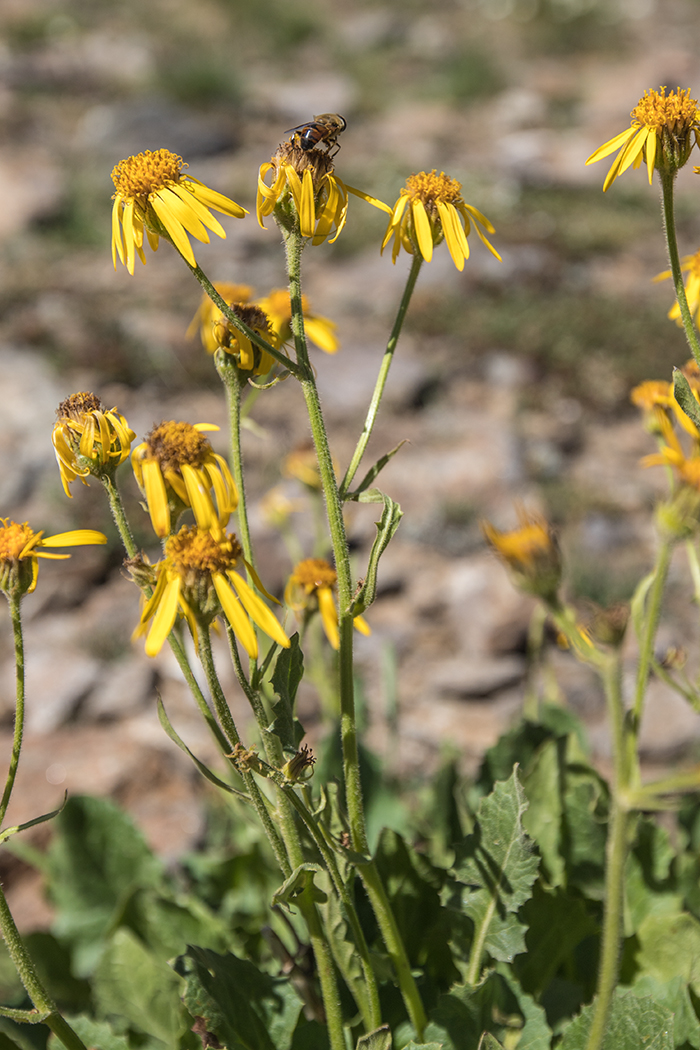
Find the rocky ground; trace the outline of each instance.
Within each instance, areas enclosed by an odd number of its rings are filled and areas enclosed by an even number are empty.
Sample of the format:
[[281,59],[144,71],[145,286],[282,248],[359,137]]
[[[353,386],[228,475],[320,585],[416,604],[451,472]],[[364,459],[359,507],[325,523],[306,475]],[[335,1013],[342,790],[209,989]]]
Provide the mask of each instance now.
[[[649,281],[665,264],[654,189],[632,171],[603,198],[604,165],[583,167],[590,151],[628,125],[628,112],[647,87],[686,85],[700,92],[700,13],[691,0],[574,4],[485,0],[450,4],[342,5],[329,0],[314,8],[269,5],[276,34],[270,41],[243,5],[199,4],[196,17],[178,0],[144,10],[116,1],[98,12],[42,0],[7,0],[0,9],[0,284],[0,511],[51,533],[76,526],[112,529],[97,489],[77,487],[72,502],[61,491],[49,441],[55,408],[71,392],[90,389],[123,412],[140,437],[163,418],[225,423],[212,363],[184,333],[198,303],[198,291],[167,244],[131,277],[109,257],[110,168],[123,156],[162,145],[184,154],[192,174],[251,208],[257,171],[287,128],[322,110],[343,112],[349,119],[337,164],[347,181],[392,202],[410,172],[435,167],[461,179],[465,198],[494,220],[502,265],[477,245],[462,275],[442,247],[424,268],[367,460],[407,440],[381,476],[382,485],[406,514],[381,567],[379,599],[368,615],[373,635],[358,639],[358,656],[370,713],[369,744],[397,769],[432,770],[444,749],[454,749],[468,772],[522,708],[530,601],[517,594],[481,539],[479,518],[511,526],[514,500],[545,512],[559,525],[573,596],[606,601],[627,596],[654,556],[651,505],[664,486],[661,474],[638,466],[652,443],[627,399],[630,386],[644,377],[665,377],[687,357],[680,332],[667,320],[669,288]],[[19,822],[57,805],[64,791],[108,793],[128,806],[154,846],[171,859],[196,842],[202,828],[202,783],[158,726],[156,693],[193,750],[207,758],[210,746],[169,653],[150,661],[130,638],[138,613],[137,592],[124,576],[116,542],[107,550],[84,550],[65,563],[42,565],[38,590],[25,603],[29,703],[26,741],[9,820]],[[342,466],[352,452],[407,271],[406,261],[379,257],[382,215],[353,199],[348,227],[337,244],[306,251],[305,287],[315,309],[337,321],[342,350],[314,358],[335,456]],[[281,460],[308,439],[301,396],[290,380],[260,397],[245,442],[254,529],[266,584],[281,593],[288,564],[278,539],[264,521],[259,501],[280,478]],[[225,222],[227,238],[197,252],[212,279],[246,281],[261,294],[284,281],[278,237],[249,218]],[[700,718],[659,682],[653,682],[642,738],[649,769],[694,759],[700,739]],[[601,692],[584,667],[552,648],[562,698],[585,720],[596,760],[606,767],[608,743]],[[697,632],[681,553],[674,563],[660,645],[692,645]],[[0,754],[10,752],[13,702],[10,623],[0,621]],[[684,171],[679,184],[682,251],[697,250],[696,179]],[[32,880],[25,873],[12,884],[12,904],[25,927],[44,921]],[[359,571],[372,539],[376,510],[355,506],[348,519]],[[311,688],[300,699],[312,741],[322,733],[317,701]],[[242,698],[230,679],[228,695],[242,726],[249,720]],[[128,505],[136,520],[143,516],[132,487]],[[285,492],[301,498],[298,483],[286,479]]]

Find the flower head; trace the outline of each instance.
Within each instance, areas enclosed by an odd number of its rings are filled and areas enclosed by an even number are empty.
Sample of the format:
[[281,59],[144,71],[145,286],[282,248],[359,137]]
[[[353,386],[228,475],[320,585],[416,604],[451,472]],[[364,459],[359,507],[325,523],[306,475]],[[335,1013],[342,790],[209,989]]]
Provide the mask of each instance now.
[[[266,375],[274,365],[271,355],[259,347],[243,332],[232,324],[208,296],[204,295],[199,307],[188,329],[188,335],[192,335],[198,326],[203,346],[212,355],[221,349],[235,359],[237,365],[241,370],[257,375]],[[271,319],[260,304],[251,303],[252,287],[245,285],[223,282],[215,285],[216,290],[241,321],[277,350],[282,341],[277,333]]]
[[47,551],[47,547],[61,548],[86,544],[104,544],[108,541],[103,534],[94,530],[75,530],[43,538],[43,531],[34,532],[27,523],[18,524],[8,518],[0,519],[0,590],[4,591],[9,599],[19,600],[24,594],[30,593],[35,589],[38,575],[38,559],[66,559],[70,554],[59,554]]
[[[275,332],[282,344],[292,338],[291,321],[292,312],[289,292],[284,289],[275,289],[270,292],[268,296],[258,299],[257,304],[269,317]],[[333,321],[311,311],[307,297],[302,295],[302,310],[306,335],[311,342],[327,353],[335,353],[339,348],[339,343],[335,334],[336,326]]]
[[117,256],[133,276],[136,255],[146,264],[143,244],[145,231],[152,250],[157,250],[160,236],[165,236],[193,268],[196,264],[188,234],[205,243],[209,243],[208,229],[225,239],[225,231],[209,209],[214,209],[224,214],[240,218],[248,213],[240,205],[188,175],[183,174],[183,159],[165,148],[153,152],[147,151],[120,161],[112,171],[112,178],[116,189],[112,217],[112,252],[115,269]]
[[502,259],[482,232],[481,226],[490,233],[495,232],[491,223],[480,211],[464,202],[461,193],[461,183],[433,169],[430,173],[420,172],[409,177],[393,209],[382,245],[382,252],[393,236],[392,261],[395,262],[402,247],[411,255],[419,254],[426,262],[432,259],[433,247],[446,240],[449,252],[458,270],[462,270],[470,252],[467,238],[473,223],[476,234],[497,259]]
[[[681,270],[687,272],[687,278],[684,284],[687,303],[691,316],[697,321],[698,310],[700,309],[700,251],[682,258]],[[679,305],[676,299],[669,311],[667,316],[674,321],[682,328],[683,324]],[[658,274],[654,279],[655,283],[673,276],[670,269]]]
[[270,161],[263,164],[259,169],[256,211],[259,224],[264,227],[264,218],[274,213],[279,222],[292,229],[297,223],[302,237],[311,238],[314,245],[322,244],[335,229],[329,244],[337,238],[346,222],[349,194],[355,195],[384,210],[390,211],[381,201],[343,182],[334,171],[333,161],[328,151],[318,148],[307,150],[293,139],[280,145]]
[[666,96],[666,86],[658,90],[647,90],[631,113],[631,126],[598,148],[586,161],[586,165],[596,162],[619,150],[618,154],[607,175],[603,187],[604,191],[631,166],[638,168],[644,159],[647,166],[650,185],[655,167],[674,173],[687,162],[694,143],[698,143],[698,131],[700,127],[700,112],[688,89],[672,91]]
[[302,445],[286,455],[282,462],[281,471],[284,477],[298,479],[307,489],[316,490],[321,490],[322,484],[317,457],[313,445]]
[[148,656],[154,656],[159,652],[173,627],[179,611],[185,617],[196,640],[199,626],[209,626],[218,615],[223,615],[250,656],[254,659],[259,653],[253,623],[281,646],[290,647],[289,639],[270,610],[236,569],[241,562],[253,576],[256,586],[266,593],[255,573],[242,556],[240,545],[234,534],[215,534],[195,526],[185,526],[166,540],[164,556],[156,568],[156,584],[152,596],[145,604],[135,636],[147,633],[145,649]]
[[[289,578],[285,592],[285,602],[296,612],[314,612],[317,608],[320,613],[325,633],[332,647],[337,650],[339,645],[338,617],[333,592],[337,579],[337,573],[325,559],[311,558],[298,562]],[[371,631],[363,616],[354,617],[354,625],[362,634],[369,635]]]
[[546,600],[555,598],[561,577],[561,562],[558,545],[550,526],[540,515],[528,513],[520,507],[518,513],[520,524],[517,529],[501,532],[488,522],[482,522],[482,530],[489,544],[509,569],[515,585],[520,589],[540,596]]
[[85,485],[88,475],[111,478],[118,466],[128,458],[131,445],[136,435],[129,427],[125,418],[114,409],[106,410],[97,396],[86,391],[72,395],[60,403],[57,412],[57,419],[52,432],[52,440],[64,490],[71,498],[70,484],[79,477]]
[[215,425],[169,421],[158,424],[132,453],[132,464],[137,481],[145,496],[154,530],[161,539],[171,533],[171,522],[185,507],[191,507],[199,528],[221,532],[238,505],[238,495],[235,483],[226,461],[213,450],[203,431],[219,430]]

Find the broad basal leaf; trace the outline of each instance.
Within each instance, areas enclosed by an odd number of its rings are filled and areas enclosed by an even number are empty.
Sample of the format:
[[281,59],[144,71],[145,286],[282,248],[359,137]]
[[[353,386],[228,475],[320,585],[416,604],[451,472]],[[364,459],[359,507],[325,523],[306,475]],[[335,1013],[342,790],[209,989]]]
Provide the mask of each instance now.
[[[674,1050],[675,1042],[673,1031],[674,1022],[673,1015],[665,1006],[648,997],[639,997],[631,991],[617,988],[613,997],[607,1029],[601,1050]],[[596,1003],[595,999],[565,1030],[558,1050],[586,1050],[587,1043]]]

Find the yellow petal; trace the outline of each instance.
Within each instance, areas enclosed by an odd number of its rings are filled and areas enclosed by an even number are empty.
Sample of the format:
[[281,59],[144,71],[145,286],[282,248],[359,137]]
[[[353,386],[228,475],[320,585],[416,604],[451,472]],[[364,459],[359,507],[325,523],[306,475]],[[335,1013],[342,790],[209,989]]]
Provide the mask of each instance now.
[[189,464],[183,464],[180,469],[185,485],[189,503],[193,511],[197,525],[203,530],[208,531],[217,519],[211,497],[200,472]]
[[51,536],[42,538],[39,545],[43,546],[64,547],[77,545],[96,544],[106,544],[107,540],[106,536],[100,532],[95,530],[84,530],[74,530]]
[[301,235],[305,237],[312,237],[314,234],[316,220],[313,181],[310,170],[306,169],[303,174],[301,198],[299,210],[300,228]]
[[212,208],[233,217],[241,218],[248,214],[247,210],[226,196],[212,189],[191,176],[187,176],[183,181],[195,185],[194,194],[207,208]]
[[344,184],[347,191],[355,196],[360,198],[374,206],[390,214],[392,213],[393,209],[377,198],[347,184]]
[[121,223],[121,215],[122,203],[121,199],[118,195],[115,199],[112,211],[112,254],[114,267],[116,271],[116,259],[118,255],[122,265],[125,259]]
[[177,187],[165,187],[152,196],[151,200],[154,205],[156,200],[160,201],[161,205],[169,210],[177,223],[199,240],[205,243],[209,243],[209,235],[204,225],[200,220],[192,206],[194,199],[189,193],[186,201],[177,191]]
[[417,200],[412,203],[412,214],[417,243],[421,254],[426,262],[431,262],[433,251],[433,236],[431,224],[424,205],[422,201]]
[[633,137],[636,132],[637,128],[631,127],[626,129],[594,151],[586,161],[584,165],[589,165],[602,159],[614,152],[621,146],[626,143]]
[[327,319],[318,317],[306,318],[304,323],[306,332],[310,340],[323,351],[330,354],[336,353],[339,348],[339,342],[335,335],[335,330],[337,326],[331,321]]
[[190,243],[183,227],[177,220],[171,208],[162,200],[158,194],[154,194],[151,202],[155,212],[168,234],[174,246],[192,267],[196,267],[196,260]]
[[182,199],[186,207],[192,210],[196,215],[200,223],[222,238],[226,237],[225,231],[218,220],[214,217],[205,205],[198,199],[196,194],[187,188],[187,183],[172,186],[172,192]]
[[367,636],[371,635],[371,628],[365,619],[361,616],[358,616],[353,619],[354,628],[364,635]]
[[160,601],[157,608],[146,640],[145,649],[146,655],[152,657],[158,654],[171,631],[174,625],[177,614],[180,589],[180,579],[177,575],[167,581]]
[[271,638],[285,648],[290,647],[290,640],[275,617],[262,600],[252,589],[242,576],[234,571],[229,571],[228,575],[242,603],[252,620]]
[[338,617],[331,589],[327,587],[320,587],[316,592],[324,630],[329,641],[334,649],[339,649]]
[[255,659],[258,654],[257,640],[253,629],[240,602],[233,592],[227,580],[222,574],[212,573],[212,579],[224,613],[234,632],[241,642],[251,658]]
[[164,538],[169,534],[171,525],[169,504],[164,480],[158,462],[152,459],[145,459],[142,464],[143,485],[149,512],[154,530],[159,538]]
[[469,256],[469,247],[456,211],[453,206],[443,202],[436,202],[446,243],[452,259],[456,267],[461,272],[464,268],[465,259]]

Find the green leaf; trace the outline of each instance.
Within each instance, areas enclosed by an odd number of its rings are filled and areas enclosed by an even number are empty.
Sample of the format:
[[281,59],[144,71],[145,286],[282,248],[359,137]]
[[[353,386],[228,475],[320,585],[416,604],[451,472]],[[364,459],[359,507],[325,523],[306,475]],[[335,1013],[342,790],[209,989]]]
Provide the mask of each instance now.
[[118,916],[124,902],[137,887],[156,887],[162,879],[162,866],[128,816],[109,800],[75,795],[70,799],[56,821],[56,831],[48,855],[48,893],[57,910],[54,932],[60,938],[64,937],[75,946],[74,969],[76,976],[86,976],[91,970],[102,949],[104,936]]
[[[601,1050],[674,1050],[673,1015],[667,1008],[648,997],[639,997],[631,991],[617,988],[613,997],[606,1031]],[[585,1050],[596,1005],[595,999],[565,1030],[557,1050]]]
[[357,500],[362,492],[368,489],[382,470],[407,441],[407,439],[403,439],[400,443],[377,460],[360,482],[355,490],[345,496],[345,500]]
[[88,1007],[90,997],[89,982],[73,977],[70,952],[65,944],[60,942],[50,933],[43,931],[36,931],[27,935],[23,939],[30,956],[34,961],[38,974],[49,995],[60,1004],[62,1010],[80,1011]]
[[687,417],[694,423],[696,427],[700,428],[700,406],[693,393],[686,377],[680,369],[673,367],[673,377],[674,397]]
[[504,1050],[503,1046],[490,1032],[484,1032],[478,1046],[477,1050]]
[[287,904],[306,889],[309,883],[312,887],[313,899],[321,903],[325,901],[327,895],[314,885],[313,875],[322,870],[317,863],[306,862],[298,866],[273,895],[271,903],[273,907],[282,904]]
[[275,670],[271,680],[274,691],[279,698],[273,705],[275,719],[268,731],[279,738],[285,751],[296,752],[304,734],[303,728],[295,716],[295,700],[298,687],[304,675],[304,656],[299,644],[299,636],[297,632],[290,638],[291,644],[289,648],[281,650],[275,665]]
[[646,601],[649,590],[655,578],[655,569],[640,580],[634,592],[630,605],[630,617],[636,635],[639,640],[642,637],[644,629],[645,611]]
[[384,1025],[379,1028],[359,1038],[356,1045],[356,1050],[391,1050],[392,1044],[392,1035],[388,1025]]
[[517,1046],[518,1050],[549,1050],[551,1043],[551,1031],[547,1025],[543,1009],[529,996],[525,994],[505,967],[499,967],[498,972],[491,971],[479,985],[460,984],[452,988],[449,993],[441,995],[426,1027],[426,1038],[444,1043],[446,1050],[473,1050],[487,1031],[498,1041],[489,1045]]
[[64,794],[63,802],[60,807],[46,814],[41,815],[21,824],[4,830],[0,835],[0,844],[4,844],[10,837],[18,833],[40,824],[51,820],[61,813],[66,803],[68,795],[67,790]]
[[[71,1026],[87,1047],[99,1048],[99,1050],[129,1050],[129,1044],[125,1036],[116,1032],[108,1022],[95,1020],[85,1016],[66,1017]],[[63,1044],[53,1033],[49,1038],[47,1050],[62,1050]]]
[[430,864],[429,859],[413,850],[409,851],[400,834],[386,828],[380,836],[375,861],[390,900],[395,918],[403,935],[405,948],[413,965],[418,966],[435,980],[440,988],[446,988],[461,976],[453,961],[450,945],[454,922],[450,911],[441,904],[440,893],[446,880],[446,872]]
[[250,799],[245,793],[224,782],[196,757],[179,736],[170,722],[160,697],[158,697],[157,708],[159,720],[168,737],[188,756],[203,776],[216,787],[228,793],[235,795],[250,805]]
[[677,885],[675,874],[676,853],[671,844],[668,833],[654,821],[640,816],[637,821],[636,841],[627,862],[625,876],[625,896],[631,928],[628,932],[637,931],[647,918],[653,915],[675,917],[683,910],[683,897]]
[[646,974],[664,982],[680,976],[700,994],[700,921],[688,913],[682,913],[673,917],[663,914],[650,914],[636,930],[639,945],[634,960],[640,974]]
[[114,935],[99,962],[94,975],[93,987],[96,1004],[103,1018],[125,1018],[138,1029],[164,1042],[168,1048],[175,1046],[180,1036],[187,1028],[180,1006],[180,998],[183,988],[183,981],[165,962],[149,951],[133,933],[126,929],[119,929]]
[[289,1050],[303,1002],[287,979],[273,977],[258,970],[252,963],[230,954],[223,956],[209,950],[193,947],[177,963],[178,970],[186,976],[185,1006],[193,1017],[202,1019],[206,1030],[215,1034],[219,1041],[231,1050]]
[[508,781],[497,781],[493,793],[480,801],[475,829],[457,848],[454,868],[462,886],[462,910],[475,924],[475,939],[482,938],[484,946],[496,960],[509,961],[524,948],[524,932],[526,927],[515,918],[515,912],[530,898],[540,859],[532,852],[531,843],[523,830],[522,817],[527,807],[527,802],[517,776],[517,766]]
[[369,489],[358,497],[360,502],[376,503],[381,501],[384,505],[380,521],[376,523],[377,533],[370,553],[364,582],[352,604],[352,611],[353,617],[362,614],[374,601],[376,596],[377,576],[379,561],[384,551],[398,528],[403,513],[399,505],[377,489]]
[[633,991],[640,996],[648,996],[665,1007],[673,1013],[674,1019],[673,1033],[676,1046],[691,1046],[700,1049],[700,1023],[694,1009],[687,983],[682,976],[678,976],[667,982],[662,982],[649,975],[644,975],[634,984]]
[[562,966],[570,973],[575,965],[575,950],[581,942],[598,932],[598,923],[590,913],[585,901],[577,894],[570,894],[561,889],[548,892],[537,882],[530,900],[523,905],[522,916],[528,927],[526,939],[527,953],[519,958],[517,968],[520,981],[524,989],[539,999]]

